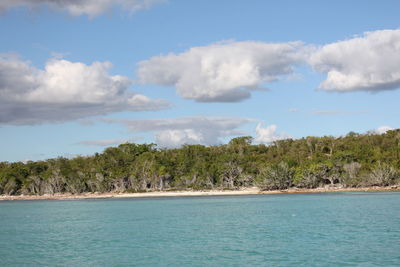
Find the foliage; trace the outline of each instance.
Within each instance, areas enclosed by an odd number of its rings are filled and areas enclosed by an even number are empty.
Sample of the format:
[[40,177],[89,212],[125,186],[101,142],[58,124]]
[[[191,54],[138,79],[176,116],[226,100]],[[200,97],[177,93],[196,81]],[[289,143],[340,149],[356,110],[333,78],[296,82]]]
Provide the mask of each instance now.
[[348,187],[371,186],[387,186],[399,183],[400,155],[400,130],[393,130],[381,135],[371,133],[363,134],[350,133],[343,137],[309,137],[296,140],[291,139],[276,141],[269,145],[252,145],[252,138],[248,136],[235,138],[225,145],[216,146],[186,145],[178,149],[157,149],[154,144],[138,144],[128,143],[105,149],[103,153],[97,153],[92,156],[67,159],[62,157],[43,161],[20,163],[0,162],[0,194],[14,195],[19,194],[42,194],[96,192],[142,192],[146,191],[190,189],[198,190],[215,188],[228,189],[251,186],[257,186],[265,190],[281,190],[294,186],[304,188],[314,188],[322,186],[341,186]]
[[272,165],[265,168],[261,169],[260,173],[257,178],[257,184],[261,189],[266,190],[280,190],[289,188],[291,186],[293,179],[293,170],[284,162],[280,162],[282,163]]

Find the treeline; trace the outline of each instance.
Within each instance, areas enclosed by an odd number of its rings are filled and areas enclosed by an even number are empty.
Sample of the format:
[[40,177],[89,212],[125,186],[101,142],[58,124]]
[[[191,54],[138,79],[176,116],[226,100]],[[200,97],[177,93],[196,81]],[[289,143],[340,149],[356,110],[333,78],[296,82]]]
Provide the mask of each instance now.
[[350,133],[343,137],[309,137],[296,140],[289,139],[277,141],[270,145],[251,145],[252,137],[241,137],[232,139],[228,144],[218,146],[186,145],[178,149],[157,149],[154,144],[136,144],[128,143],[105,149],[103,153],[92,156],[71,158],[59,158],[33,162],[0,163],[0,194],[16,195],[21,194],[40,194],[98,192],[138,192],[160,190],[199,189],[231,189],[252,186],[257,186],[264,190],[285,189],[290,187],[311,188],[326,186],[360,187],[365,186],[387,186],[400,183],[400,130],[393,130],[381,135],[371,133],[363,134]]

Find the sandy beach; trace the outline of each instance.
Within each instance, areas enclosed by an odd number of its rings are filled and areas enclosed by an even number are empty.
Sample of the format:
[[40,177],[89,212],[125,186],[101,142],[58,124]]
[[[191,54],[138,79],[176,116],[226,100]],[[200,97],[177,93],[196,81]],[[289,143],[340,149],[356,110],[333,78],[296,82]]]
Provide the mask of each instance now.
[[400,191],[400,187],[396,186],[390,186],[388,187],[376,187],[354,188],[337,188],[333,187],[310,189],[292,188],[284,190],[279,190],[263,191],[256,187],[246,188],[235,190],[214,190],[192,191],[158,191],[138,193],[119,193],[115,192],[105,193],[88,193],[72,195],[74,194],[57,194],[49,195],[51,194],[39,195],[12,195],[14,196],[4,195],[0,195],[0,201],[21,200],[46,200],[69,199],[90,199],[113,198],[135,198],[158,197],[179,197],[202,196],[226,196],[247,195],[270,194],[280,194],[303,193],[319,193],[342,192],[363,192],[386,191]]

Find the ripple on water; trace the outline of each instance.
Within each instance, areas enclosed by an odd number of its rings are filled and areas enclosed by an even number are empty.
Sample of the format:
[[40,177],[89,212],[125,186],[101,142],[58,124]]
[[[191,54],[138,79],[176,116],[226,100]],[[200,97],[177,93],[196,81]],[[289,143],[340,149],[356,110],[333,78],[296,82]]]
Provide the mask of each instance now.
[[400,192],[350,193],[242,196],[187,198],[127,199],[111,199],[60,201],[0,202],[0,257],[2,266],[123,266],[127,265],[146,266],[226,266],[338,266],[342,265],[365,266],[400,266],[400,221]]

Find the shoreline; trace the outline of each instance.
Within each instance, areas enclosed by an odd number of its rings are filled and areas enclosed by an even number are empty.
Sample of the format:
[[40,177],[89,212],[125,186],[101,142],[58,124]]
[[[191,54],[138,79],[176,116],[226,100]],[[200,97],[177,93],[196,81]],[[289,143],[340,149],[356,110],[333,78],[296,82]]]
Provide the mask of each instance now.
[[309,189],[293,188],[282,190],[277,190],[263,191],[256,187],[246,188],[234,190],[213,190],[191,191],[187,190],[183,191],[157,191],[138,193],[119,193],[115,192],[105,193],[85,193],[76,195],[70,194],[57,194],[51,195],[47,194],[43,195],[15,195],[11,196],[7,195],[0,195],[0,201],[25,200],[57,200],[80,199],[97,199],[120,198],[147,198],[168,197],[213,196],[229,196],[252,195],[286,194],[303,193],[324,193],[347,192],[371,192],[394,191],[400,191],[400,187],[396,186],[389,186],[387,187],[374,187],[352,188],[336,188],[332,187]]

